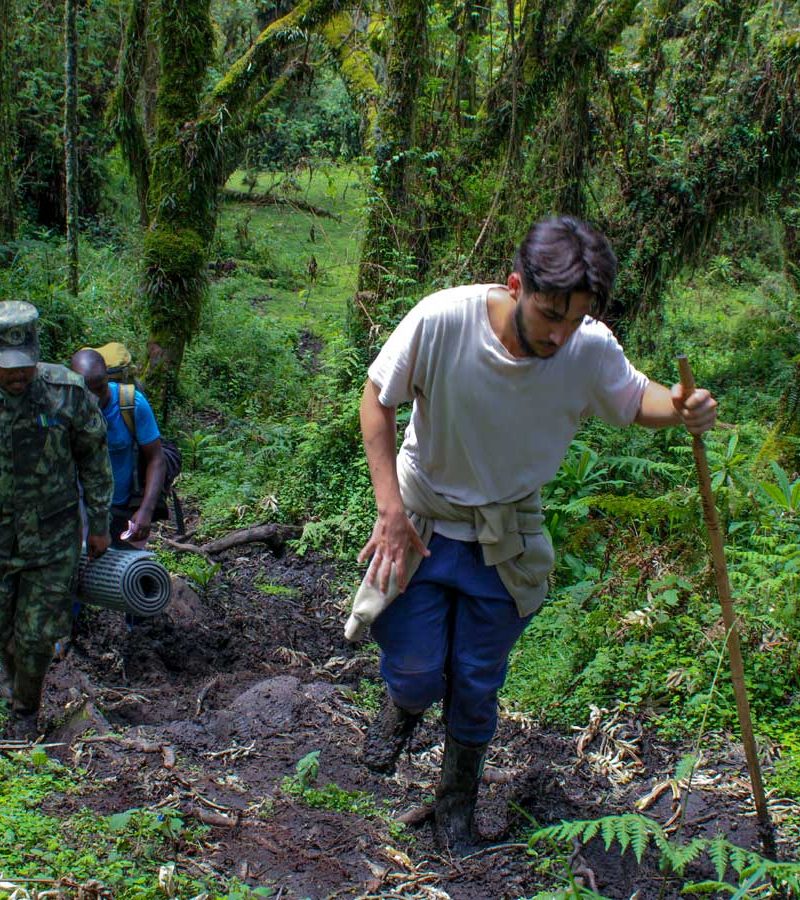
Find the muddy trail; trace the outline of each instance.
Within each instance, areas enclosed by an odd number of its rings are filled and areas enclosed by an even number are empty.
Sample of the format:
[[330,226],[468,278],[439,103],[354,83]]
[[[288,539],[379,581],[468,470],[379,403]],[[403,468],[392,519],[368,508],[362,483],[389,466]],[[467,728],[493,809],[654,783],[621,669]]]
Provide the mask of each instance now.
[[[85,608],[71,651],[54,665],[47,681],[43,719],[60,761],[87,769],[102,789],[53,801],[60,815],[85,806],[103,814],[143,807],[171,807],[210,826],[203,847],[178,856],[178,866],[193,876],[217,874],[271,887],[282,900],[390,897],[465,900],[524,898],[564,883],[564,866],[527,853],[526,837],[534,822],[542,824],[634,811],[635,800],[652,796],[646,813],[664,824],[674,815],[673,792],[663,787],[682,752],[654,741],[636,725],[598,716],[593,727],[573,736],[546,732],[520,717],[504,716],[491,749],[479,798],[477,824],[484,841],[466,859],[452,858],[435,849],[430,819],[418,810],[431,801],[442,751],[443,729],[435,713],[428,714],[393,777],[373,776],[359,761],[364,731],[374,713],[362,699],[380,682],[374,645],[349,646],[343,636],[346,600],[333,564],[252,543],[220,554],[221,569],[200,596],[180,582],[167,612],[128,631],[120,613]],[[701,766],[685,817],[683,836],[723,833],[740,846],[758,849],[742,754],[734,743]],[[663,879],[654,856],[641,863],[595,840],[571,857],[572,868],[606,897],[677,897],[682,881]],[[291,785],[298,761],[318,751],[305,782],[328,798],[344,791],[367,794],[354,812],[320,808]],[[712,868],[698,863],[686,873],[689,881],[713,877]],[[399,830],[395,821],[408,812],[416,823]]]

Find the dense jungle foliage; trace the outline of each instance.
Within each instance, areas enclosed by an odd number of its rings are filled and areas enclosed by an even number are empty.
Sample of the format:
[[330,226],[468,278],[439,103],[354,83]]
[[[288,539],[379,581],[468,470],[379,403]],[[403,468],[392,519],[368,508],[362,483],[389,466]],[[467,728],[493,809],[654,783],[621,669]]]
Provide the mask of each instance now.
[[[687,353],[698,381],[719,397],[721,426],[706,440],[745,652],[746,679],[769,789],[789,803],[782,826],[800,842],[800,254],[800,8],[788,0],[519,0],[377,0],[352,4],[335,0],[82,0],[79,6],[80,291],[76,298],[67,291],[63,137],[63,8],[53,0],[0,0],[0,297],[29,299],[41,309],[43,358],[63,362],[78,348],[121,339],[132,348],[169,434],[177,437],[185,457],[179,492],[199,514],[199,538],[270,520],[303,526],[295,551],[319,550],[347,561],[355,585],[355,555],[372,528],[373,500],[359,436],[358,405],[367,362],[406,310],[433,289],[469,281],[503,280],[516,244],[531,221],[551,213],[572,213],[592,220],[611,236],[622,266],[610,317],[636,366],[666,384],[676,380],[675,355]],[[726,742],[738,727],[717,602],[688,437],[680,431],[617,430],[590,421],[545,493],[548,532],[558,552],[550,602],[534,620],[514,654],[502,700],[506,711],[567,730],[586,721],[592,706],[634,715],[662,737],[700,749]],[[163,557],[202,586],[215,575],[202,558]],[[111,828],[135,827],[142,841],[158,844],[169,831],[146,816]],[[44,758],[32,765],[56,790],[60,782]]]

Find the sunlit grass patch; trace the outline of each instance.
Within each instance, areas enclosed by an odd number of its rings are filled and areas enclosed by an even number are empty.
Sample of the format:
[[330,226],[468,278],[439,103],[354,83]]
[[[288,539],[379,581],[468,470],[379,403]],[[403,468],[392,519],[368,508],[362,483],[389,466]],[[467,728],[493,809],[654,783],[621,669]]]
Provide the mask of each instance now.
[[[278,317],[285,323],[310,330],[323,337],[341,330],[348,299],[355,290],[358,260],[362,242],[364,193],[361,172],[354,166],[328,166],[317,168],[310,176],[302,171],[292,176],[262,173],[253,189],[253,195],[268,194],[277,198],[280,203],[224,203],[214,246],[218,257],[236,259],[237,269],[234,278],[241,281],[241,290],[262,313]],[[236,172],[227,185],[230,190],[247,191],[242,172]],[[255,275],[263,282],[260,288],[246,278],[246,274]],[[330,214],[321,216],[314,209]]]

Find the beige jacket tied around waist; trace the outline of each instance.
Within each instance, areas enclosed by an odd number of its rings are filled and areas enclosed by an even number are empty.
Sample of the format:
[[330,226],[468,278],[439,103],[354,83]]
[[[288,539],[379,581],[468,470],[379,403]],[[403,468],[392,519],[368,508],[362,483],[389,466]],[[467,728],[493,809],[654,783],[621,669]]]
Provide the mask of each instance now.
[[[474,526],[486,565],[496,566],[501,580],[516,604],[521,618],[536,612],[544,601],[547,590],[547,578],[554,565],[553,549],[542,529],[543,519],[539,489],[513,503],[495,503],[477,507],[463,506],[451,503],[428,487],[401,455],[397,464],[401,495],[411,521],[426,547],[432,537],[434,520],[468,522]],[[354,597],[351,613],[345,627],[345,638],[350,641],[359,640],[369,626],[398,595],[396,572],[393,565],[387,591],[383,593],[377,585],[369,584],[365,576]],[[422,557],[417,551],[409,549],[406,563],[409,580],[419,567]]]

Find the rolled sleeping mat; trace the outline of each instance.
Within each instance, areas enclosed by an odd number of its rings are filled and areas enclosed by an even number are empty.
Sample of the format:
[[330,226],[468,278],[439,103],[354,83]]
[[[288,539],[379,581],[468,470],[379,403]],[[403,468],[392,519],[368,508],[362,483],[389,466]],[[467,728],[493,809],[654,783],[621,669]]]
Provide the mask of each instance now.
[[140,617],[154,616],[166,608],[171,596],[171,582],[167,570],[154,558],[154,554],[149,551],[108,549],[103,555],[91,561],[85,552],[80,556],[77,593],[80,599],[87,604],[128,612]]

